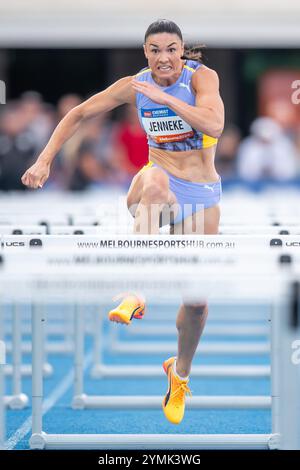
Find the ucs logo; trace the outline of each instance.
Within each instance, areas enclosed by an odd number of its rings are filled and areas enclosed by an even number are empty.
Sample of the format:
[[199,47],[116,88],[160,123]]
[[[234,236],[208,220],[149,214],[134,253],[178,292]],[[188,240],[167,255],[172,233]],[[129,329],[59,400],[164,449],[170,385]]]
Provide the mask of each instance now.
[[2,244],[7,247],[22,247],[20,246],[24,247],[25,246],[25,242],[6,242]]
[[[272,239],[270,242],[270,246],[283,246],[283,243],[281,239]],[[286,242],[285,245],[287,247],[300,247],[300,242],[296,241],[292,242]]]
[[282,246],[282,240],[280,239],[271,239],[270,244],[270,246]]

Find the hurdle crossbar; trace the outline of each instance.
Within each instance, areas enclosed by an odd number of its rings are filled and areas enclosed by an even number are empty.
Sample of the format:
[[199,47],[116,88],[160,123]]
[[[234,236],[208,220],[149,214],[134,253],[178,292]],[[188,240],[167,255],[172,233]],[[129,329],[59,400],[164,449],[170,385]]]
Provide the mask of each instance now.
[[280,444],[280,439],[278,434],[174,434],[72,434],[47,434],[43,432],[39,434],[33,434],[30,439],[30,448],[43,450],[60,449],[76,449],[89,450],[93,449],[102,450],[111,450],[115,449],[120,450],[126,449],[131,450],[150,449],[159,450],[170,450],[175,449],[190,450],[217,449],[221,450],[236,449],[252,450],[253,449],[265,450],[278,449]]
[[[195,377],[205,377],[254,378],[266,378],[270,377],[270,365],[193,365],[191,374]],[[116,377],[120,378],[139,377],[164,377],[164,372],[162,367],[153,365],[120,365],[120,366],[100,364],[94,364],[91,370],[91,375],[93,378]]]
[[[72,404],[73,409],[161,409],[163,399],[159,396],[98,396],[90,396],[83,394],[74,398]],[[194,409],[269,409],[271,406],[271,396],[221,396],[193,396],[192,399],[187,397],[186,402],[187,408]]]

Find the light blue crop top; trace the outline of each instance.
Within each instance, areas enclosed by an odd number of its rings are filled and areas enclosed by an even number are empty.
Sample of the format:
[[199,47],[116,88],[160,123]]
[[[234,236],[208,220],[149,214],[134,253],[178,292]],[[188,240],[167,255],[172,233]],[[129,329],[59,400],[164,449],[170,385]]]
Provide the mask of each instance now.
[[[212,146],[217,143],[217,139],[206,135],[199,131],[194,129],[171,109],[166,106],[155,103],[141,93],[136,93],[136,105],[140,122],[142,126],[147,134],[149,146],[172,151],[184,151],[192,149],[200,149]],[[180,76],[175,83],[167,87],[161,87],[165,92],[180,99],[190,105],[195,106],[195,95],[191,86],[191,81],[192,75],[202,64],[192,60],[187,60],[184,65]],[[134,77],[139,81],[145,81],[157,85],[153,79],[150,68],[144,68]]]

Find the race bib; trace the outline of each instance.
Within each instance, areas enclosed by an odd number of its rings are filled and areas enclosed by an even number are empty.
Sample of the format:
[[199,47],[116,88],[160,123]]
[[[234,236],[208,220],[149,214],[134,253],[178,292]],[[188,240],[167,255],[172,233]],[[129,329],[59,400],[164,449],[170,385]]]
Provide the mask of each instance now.
[[165,108],[153,109],[141,109],[141,117],[143,126],[146,133],[157,143],[162,143],[182,141],[193,136],[194,132],[190,125],[168,108],[164,107]]

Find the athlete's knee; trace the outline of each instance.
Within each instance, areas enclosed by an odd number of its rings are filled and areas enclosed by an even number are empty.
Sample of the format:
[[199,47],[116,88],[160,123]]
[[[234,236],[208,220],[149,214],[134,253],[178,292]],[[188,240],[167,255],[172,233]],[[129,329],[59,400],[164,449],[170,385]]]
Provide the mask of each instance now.
[[132,216],[135,217],[136,211],[138,206],[138,202],[135,202],[135,201],[132,197],[128,196],[127,199],[127,207]]
[[134,216],[139,202],[141,197],[142,187],[142,181],[141,174],[139,173],[134,176],[129,189],[127,196],[127,207],[131,214]]
[[159,204],[168,202],[169,192],[169,188],[164,182],[159,179],[155,179],[152,181],[146,182],[143,187],[141,199],[144,203],[149,204]]
[[206,302],[193,302],[195,303],[190,303],[187,305],[185,305],[185,310],[186,308],[187,313],[198,316],[198,315],[202,316],[203,315],[207,315],[208,313],[208,303]]
[[191,323],[195,323],[195,328],[198,326],[200,321],[207,317],[208,313],[208,306],[207,302],[200,302],[194,303],[184,304],[185,315],[178,315],[176,321],[176,327],[179,333],[184,326],[187,319]]

